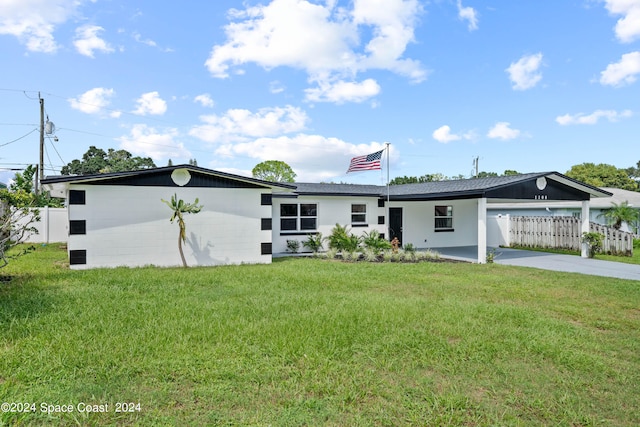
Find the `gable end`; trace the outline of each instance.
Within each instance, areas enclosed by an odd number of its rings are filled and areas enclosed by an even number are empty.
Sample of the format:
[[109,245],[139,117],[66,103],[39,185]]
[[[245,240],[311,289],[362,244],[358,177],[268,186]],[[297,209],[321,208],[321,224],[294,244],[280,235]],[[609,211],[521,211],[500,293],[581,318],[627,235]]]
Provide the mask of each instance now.
[[[86,184],[99,185],[147,186],[180,187],[171,179],[171,173],[163,171],[162,172],[109,178],[104,180],[97,180]],[[257,184],[214,175],[204,174],[190,171],[190,180],[182,187],[189,188],[260,188],[266,188]]]

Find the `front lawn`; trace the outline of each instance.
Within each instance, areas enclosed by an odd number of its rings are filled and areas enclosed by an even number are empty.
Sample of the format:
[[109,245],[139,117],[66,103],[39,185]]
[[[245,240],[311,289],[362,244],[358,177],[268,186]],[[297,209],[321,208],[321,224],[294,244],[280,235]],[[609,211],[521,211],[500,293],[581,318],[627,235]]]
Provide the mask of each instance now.
[[[14,279],[0,283],[0,402],[17,402],[0,413],[0,425],[116,425],[396,426],[401,425],[640,426],[640,282],[488,264],[444,263],[394,264],[351,263],[305,258],[285,258],[268,265],[250,265],[209,268],[68,270],[65,251],[52,244],[9,264],[1,273]],[[135,403],[118,407],[133,412],[115,412],[120,402]],[[86,406],[107,412],[87,413]]]

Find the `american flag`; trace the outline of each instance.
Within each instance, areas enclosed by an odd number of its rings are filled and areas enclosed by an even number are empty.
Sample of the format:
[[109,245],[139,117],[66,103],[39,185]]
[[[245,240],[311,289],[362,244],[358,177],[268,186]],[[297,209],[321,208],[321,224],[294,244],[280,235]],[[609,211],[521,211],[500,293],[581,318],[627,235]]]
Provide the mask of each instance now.
[[346,173],[367,170],[381,170],[381,160],[382,154],[384,150],[382,150],[371,154],[356,157],[352,158],[348,169]]

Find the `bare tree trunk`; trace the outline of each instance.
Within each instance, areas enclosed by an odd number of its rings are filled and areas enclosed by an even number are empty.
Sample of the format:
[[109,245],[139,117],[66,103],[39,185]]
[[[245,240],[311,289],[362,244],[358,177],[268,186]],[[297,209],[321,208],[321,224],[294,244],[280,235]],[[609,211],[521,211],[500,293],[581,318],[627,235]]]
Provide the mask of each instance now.
[[186,260],[184,256],[182,245],[182,230],[179,229],[179,237],[178,244],[180,256],[184,267],[186,268],[187,266]]

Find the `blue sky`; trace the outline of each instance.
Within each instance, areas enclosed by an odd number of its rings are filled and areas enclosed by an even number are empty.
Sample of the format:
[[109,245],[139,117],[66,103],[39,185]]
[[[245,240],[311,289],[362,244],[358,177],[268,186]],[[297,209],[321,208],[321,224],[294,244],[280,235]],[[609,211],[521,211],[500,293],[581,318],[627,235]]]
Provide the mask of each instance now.
[[45,174],[58,174],[62,165],[82,156],[90,146],[128,150],[138,156],[151,156],[158,166],[197,159],[199,166],[246,175],[262,160],[283,160],[292,166],[300,181],[326,181],[380,184],[386,182],[386,163],[382,171],[346,174],[350,158],[379,150],[390,142],[390,177],[439,173],[449,176],[470,176],[475,156],[482,171],[565,172],[573,165],[588,162],[612,164],[623,169],[640,161],[640,0],[507,1],[503,0],[304,0],[177,2],[106,0],[0,0],[0,169],[0,180],[7,182],[15,169],[38,162],[39,93],[45,101],[46,114],[57,130],[46,138]]

